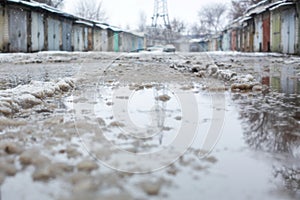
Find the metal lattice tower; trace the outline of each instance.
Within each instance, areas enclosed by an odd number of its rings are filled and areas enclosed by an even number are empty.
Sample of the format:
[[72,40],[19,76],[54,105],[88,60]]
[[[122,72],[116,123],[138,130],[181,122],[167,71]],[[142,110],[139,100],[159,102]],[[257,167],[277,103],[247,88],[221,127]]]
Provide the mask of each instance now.
[[[164,26],[164,28],[169,29],[171,29],[168,12],[168,9],[167,0],[154,0],[154,11],[152,19],[152,27],[154,27],[156,28],[160,26]],[[160,19],[162,19],[163,23],[164,24],[160,24]]]

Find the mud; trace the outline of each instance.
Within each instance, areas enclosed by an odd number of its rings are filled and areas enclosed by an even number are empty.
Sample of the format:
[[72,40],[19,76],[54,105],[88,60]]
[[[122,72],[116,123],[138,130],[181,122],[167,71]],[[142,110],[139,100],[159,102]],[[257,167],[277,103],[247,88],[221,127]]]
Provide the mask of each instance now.
[[[127,54],[93,53],[53,53],[0,55],[0,150],[1,160],[0,169],[1,199],[166,199],[219,199],[222,193],[222,199],[300,199],[299,163],[300,125],[299,119],[300,105],[300,59],[277,54],[203,53],[199,54],[135,53]],[[188,138],[189,130],[179,130],[184,124],[193,122],[186,118],[182,104],[194,105],[191,96],[197,104],[197,124],[198,128],[189,148],[174,161],[166,164],[168,156],[176,154],[178,149],[169,149],[181,132]],[[221,132],[209,154],[202,148],[210,128],[219,118],[213,112],[224,110],[225,120]],[[124,156],[119,150],[135,155],[140,154],[154,154],[148,160],[140,158],[139,163]],[[217,100],[224,98],[224,107],[220,107]],[[149,173],[127,173],[145,171],[146,165]],[[168,155],[157,153],[168,149]],[[151,171],[153,166],[163,166]],[[182,101],[185,94],[188,98]]]

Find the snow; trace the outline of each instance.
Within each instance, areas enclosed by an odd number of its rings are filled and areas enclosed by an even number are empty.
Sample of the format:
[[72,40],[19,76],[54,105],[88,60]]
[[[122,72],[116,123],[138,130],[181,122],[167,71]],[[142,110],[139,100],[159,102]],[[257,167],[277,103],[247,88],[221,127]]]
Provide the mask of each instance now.
[[0,91],[0,115],[11,115],[15,113],[15,111],[19,111],[22,109],[28,109],[43,103],[43,99],[53,96],[60,93],[66,92],[70,90],[75,87],[73,79],[69,78],[65,78],[56,82],[54,81],[49,82],[33,81],[26,85],[21,85],[11,89]]
[[111,26],[107,27],[115,32],[121,32],[123,31],[119,28],[114,26]]
[[109,28],[109,26],[104,24],[96,24],[97,27],[101,27],[100,28],[105,30]]
[[230,56],[228,55],[235,56],[240,56],[257,57],[264,57],[268,56],[279,57],[283,57],[284,55],[285,54],[275,53],[265,53],[259,52],[251,53],[253,52],[249,53],[245,52],[229,51],[211,51],[213,52],[209,52],[208,54],[213,55],[219,55]]
[[270,9],[270,10],[274,10],[284,6],[292,5],[295,3],[291,2],[285,2],[287,3],[283,3],[276,6]]
[[79,24],[81,24],[86,25],[92,27],[93,25],[94,24],[90,23],[80,20],[78,20],[74,23]]
[[37,2],[33,1],[29,1],[17,0],[8,0],[8,2],[20,3],[24,5],[26,5],[32,7],[41,8],[53,13],[64,14],[68,14],[66,13],[65,13],[57,9],[42,3]]

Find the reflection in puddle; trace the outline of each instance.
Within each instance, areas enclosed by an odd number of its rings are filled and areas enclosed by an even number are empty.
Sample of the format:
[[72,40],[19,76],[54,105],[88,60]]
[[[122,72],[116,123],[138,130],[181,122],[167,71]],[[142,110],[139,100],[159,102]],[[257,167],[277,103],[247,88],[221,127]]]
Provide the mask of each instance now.
[[278,65],[261,67],[261,65],[258,65],[254,66],[255,72],[257,72],[258,78],[263,85],[265,85],[269,86],[275,91],[281,92],[287,94],[300,94],[300,80],[298,76],[297,78],[297,71],[295,67],[293,66],[289,66],[283,65],[285,66]]
[[[94,110],[96,117],[104,119],[106,124],[110,125],[110,129],[104,133],[105,137],[111,141],[113,141],[126,150],[135,148],[134,153],[143,152],[152,148],[157,150],[157,146],[164,147],[170,145],[176,136],[181,126],[181,120],[178,120],[182,115],[179,102],[175,95],[170,92],[167,88],[157,86],[136,90],[130,90],[130,86],[118,87],[114,88],[110,87],[103,87],[98,90],[99,94],[102,94],[98,97]],[[169,97],[169,99],[165,101],[158,98],[164,95]]]
[[260,94],[253,96],[246,94],[234,94],[232,97],[234,101],[240,105],[239,113],[243,122],[244,134],[244,139],[248,146],[260,152],[268,152],[273,159],[273,174],[275,178],[280,177],[283,183],[282,183],[288,190],[290,192],[295,193],[292,195],[300,195],[299,191],[300,187],[300,166],[299,162],[300,154],[300,123],[294,116],[299,108],[299,98],[294,95],[275,95],[269,94],[269,96],[263,96]]
[[[224,112],[224,108],[220,111],[220,104],[213,105],[211,94],[204,92],[199,95],[200,85],[196,85],[188,90],[183,88],[181,84],[174,84],[170,86],[166,84],[152,85],[151,88],[149,83],[135,87],[131,84],[123,84],[116,82],[110,82],[108,85],[103,84],[94,89],[97,92],[88,91],[82,94],[75,95],[74,99],[75,123],[81,139],[86,149],[90,154],[110,167],[118,169],[122,171],[138,173],[142,173],[154,171],[173,163],[187,151],[191,145],[195,145],[198,152],[198,155],[203,148],[208,151],[217,142],[218,138],[211,145],[210,140],[204,147],[203,140],[209,138],[212,140],[219,135],[207,136],[210,125],[214,120],[222,122],[221,116],[215,120],[211,115],[214,113]],[[151,162],[155,159],[156,162]],[[87,129],[88,126],[92,127]]]
[[[262,95],[258,95],[254,98],[249,95],[241,94],[234,94],[233,97],[234,101],[235,101],[241,105],[240,114],[241,119],[243,119],[245,127],[245,141],[253,148],[262,150],[274,153],[292,153],[292,148],[291,147],[297,144],[300,144],[300,135],[299,131],[300,125],[298,121],[293,118],[294,113],[297,107],[299,100],[298,98],[287,98],[282,97],[277,99],[275,97],[272,101],[271,97],[264,97]],[[272,104],[276,104],[278,107],[272,107]],[[264,101],[263,99],[267,99]]]

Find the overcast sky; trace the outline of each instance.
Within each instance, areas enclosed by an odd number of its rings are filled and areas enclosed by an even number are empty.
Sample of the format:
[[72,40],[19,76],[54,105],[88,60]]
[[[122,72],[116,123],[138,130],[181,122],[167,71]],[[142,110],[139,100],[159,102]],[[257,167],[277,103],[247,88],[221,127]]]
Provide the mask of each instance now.
[[[151,23],[151,18],[153,14],[154,4],[154,0],[103,0],[103,5],[106,11],[109,18],[109,23],[120,27],[125,28],[128,24],[132,30],[133,29],[136,28],[139,20],[139,12],[145,12],[147,16],[149,26]],[[209,4],[215,2],[219,2],[223,3],[226,2],[230,2],[230,0],[168,0],[168,4],[169,14],[170,20],[174,18],[179,18],[183,20],[188,24],[192,24],[197,21],[198,18],[197,13],[203,5]],[[72,4],[74,4],[74,0],[66,0],[65,9],[71,13],[72,8]]]

